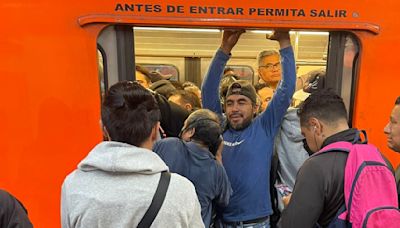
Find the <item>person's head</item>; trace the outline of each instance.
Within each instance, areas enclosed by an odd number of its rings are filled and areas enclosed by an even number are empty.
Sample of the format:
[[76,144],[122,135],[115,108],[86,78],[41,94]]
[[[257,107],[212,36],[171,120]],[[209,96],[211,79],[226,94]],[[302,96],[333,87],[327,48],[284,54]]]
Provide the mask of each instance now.
[[308,73],[308,76],[303,88],[303,91],[308,93],[312,93],[319,90],[323,89],[325,85],[324,80],[325,82],[325,76],[326,74],[324,69],[319,69],[321,70],[315,70]]
[[386,134],[387,138],[387,144],[389,148],[396,152],[400,152],[400,96],[396,99],[394,108],[393,108],[391,113],[389,122],[387,124],[384,129],[384,133]]
[[201,102],[201,91],[198,86],[197,86],[193,83],[189,81],[187,81],[183,83],[183,88],[186,92],[187,91],[194,93],[199,99]]
[[136,71],[135,76],[136,81],[145,88],[149,88],[151,84],[150,76],[150,72],[145,68],[139,65],[136,65],[135,68]]
[[268,105],[274,94],[274,90],[272,88],[268,87],[268,85],[264,83],[262,83],[255,85],[255,87],[256,91],[260,98],[261,102],[261,111],[264,111],[268,106]]
[[186,81],[182,84],[183,88],[190,87],[197,87],[196,84],[190,81]]
[[247,127],[251,122],[258,109],[257,100],[257,95],[255,90],[253,86],[247,81],[243,80],[239,80],[232,83],[228,88],[225,100],[224,107],[228,122],[230,127],[236,130],[241,130]]
[[199,143],[204,146],[207,147],[212,154],[216,155],[217,150],[220,145],[222,141],[222,130],[220,124],[219,119],[217,115],[211,111],[206,109],[200,109],[190,114],[186,120],[182,129],[180,136],[184,141],[193,141]]
[[194,93],[184,90],[177,90],[175,91],[174,91],[168,99],[168,100],[177,104],[188,111],[191,112],[193,111],[201,108],[201,104],[199,99]]
[[146,89],[137,82],[127,81],[123,81],[117,83],[110,87],[106,93],[102,104],[101,111],[103,129],[109,140],[126,143],[139,147],[144,147],[144,144],[151,144],[158,138],[159,121],[161,117],[159,108],[151,92]]
[[225,67],[224,72],[223,70],[223,75],[234,75],[235,73],[233,68],[229,67]]
[[168,80],[173,76],[171,75],[164,75],[157,71],[153,71],[148,73],[148,78],[150,79],[151,83],[154,83],[161,80]]
[[272,86],[272,85],[276,86],[279,82],[281,79],[281,69],[280,56],[278,52],[273,50],[267,50],[259,53],[258,58],[258,72],[259,76],[263,81],[264,82]]
[[175,87],[175,89],[179,90],[183,90],[184,88],[183,84],[181,82],[177,81],[171,81],[170,79],[170,83]]
[[298,110],[298,115],[300,118],[301,131],[306,140],[308,146],[312,152],[316,152],[320,150],[325,139],[332,135],[348,129],[347,117],[347,113],[343,99],[332,91],[323,89],[311,94],[300,106]]
[[229,75],[231,74],[223,76],[220,82],[220,86],[219,90],[220,94],[220,99],[223,104],[225,101],[226,96],[229,86],[234,82],[238,80],[236,76],[234,75]]
[[175,91],[176,91],[176,89],[171,83],[169,80],[160,80],[151,84],[150,89],[162,95],[168,99],[171,94]]

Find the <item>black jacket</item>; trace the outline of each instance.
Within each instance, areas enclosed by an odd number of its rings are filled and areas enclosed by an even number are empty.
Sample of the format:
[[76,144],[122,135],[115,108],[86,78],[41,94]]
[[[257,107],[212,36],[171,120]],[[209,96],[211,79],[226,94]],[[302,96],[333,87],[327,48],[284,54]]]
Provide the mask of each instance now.
[[[316,156],[311,156],[303,165],[300,169],[297,175],[296,182],[288,207],[283,211],[280,223],[280,227],[286,228],[290,227],[313,228],[317,222],[321,227],[327,227],[337,213],[340,208],[344,203],[344,174],[348,153],[343,152],[333,153],[323,153]],[[338,141],[359,142],[360,131],[356,129],[349,129],[328,137],[323,143],[321,148]],[[389,169],[394,171],[389,161],[382,155]]]
[[162,95],[154,92],[154,96],[159,106],[161,114],[161,119],[160,124],[163,129],[164,130],[167,137],[178,137],[181,130],[184,124],[184,122],[189,115],[189,112],[178,105],[172,102],[170,102]]
[[29,228],[33,227],[27,215],[27,211],[19,201],[6,191],[0,190],[0,227],[3,228]]
[[[344,203],[344,175],[346,162],[348,154],[344,152],[337,153],[324,153],[317,156],[313,156],[306,160],[297,175],[296,181],[289,205],[282,213],[280,227],[287,228],[291,227],[312,228],[317,223],[323,227],[327,227],[339,209]],[[345,141],[352,142],[359,134],[358,130],[354,129],[349,129],[330,136],[324,141],[322,148],[332,143],[339,141]]]

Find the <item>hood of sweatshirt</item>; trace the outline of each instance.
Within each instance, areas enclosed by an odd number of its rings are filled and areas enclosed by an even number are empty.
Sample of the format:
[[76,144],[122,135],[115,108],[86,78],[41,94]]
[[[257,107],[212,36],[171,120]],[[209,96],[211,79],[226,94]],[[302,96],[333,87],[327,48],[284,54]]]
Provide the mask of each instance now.
[[299,118],[297,115],[297,109],[295,108],[289,108],[285,116],[281,126],[282,131],[286,136],[288,138],[293,142],[298,142],[303,141],[304,137],[301,133]]
[[78,169],[84,171],[91,171],[100,170],[106,172],[131,173],[152,174],[159,173],[169,169],[157,154],[150,150],[123,143],[111,141],[100,142],[96,147],[94,147],[91,151],[78,165]]

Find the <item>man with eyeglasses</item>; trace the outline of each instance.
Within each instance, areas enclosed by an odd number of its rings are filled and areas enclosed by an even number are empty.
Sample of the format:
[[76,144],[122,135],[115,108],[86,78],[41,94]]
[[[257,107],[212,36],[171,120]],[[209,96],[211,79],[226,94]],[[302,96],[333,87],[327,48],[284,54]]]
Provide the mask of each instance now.
[[281,78],[281,69],[280,56],[279,52],[278,52],[274,50],[266,50],[261,52],[260,52],[258,56],[258,72],[260,79],[261,82],[265,83],[271,88],[275,91]]

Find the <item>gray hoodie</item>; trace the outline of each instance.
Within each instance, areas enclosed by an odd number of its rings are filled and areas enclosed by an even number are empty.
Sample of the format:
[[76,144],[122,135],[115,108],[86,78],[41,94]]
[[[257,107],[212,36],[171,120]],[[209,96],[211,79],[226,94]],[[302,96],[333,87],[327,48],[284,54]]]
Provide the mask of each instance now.
[[302,141],[304,138],[301,133],[299,118],[297,115],[297,108],[289,108],[284,118],[279,132],[276,137],[275,146],[278,153],[280,164],[280,170],[277,172],[283,184],[286,184],[289,188],[293,190],[297,173],[299,169],[304,162],[309,156],[307,152],[303,147],[303,143]]
[[[151,203],[160,178],[160,173],[168,168],[158,156],[150,150],[118,142],[101,142],[80,163],[77,169],[67,176],[62,186],[61,211],[62,227],[80,227],[84,228],[91,227],[136,227]],[[185,178],[176,174],[171,174],[171,179],[165,200],[151,227],[204,227],[201,216],[200,205],[193,184]]]

